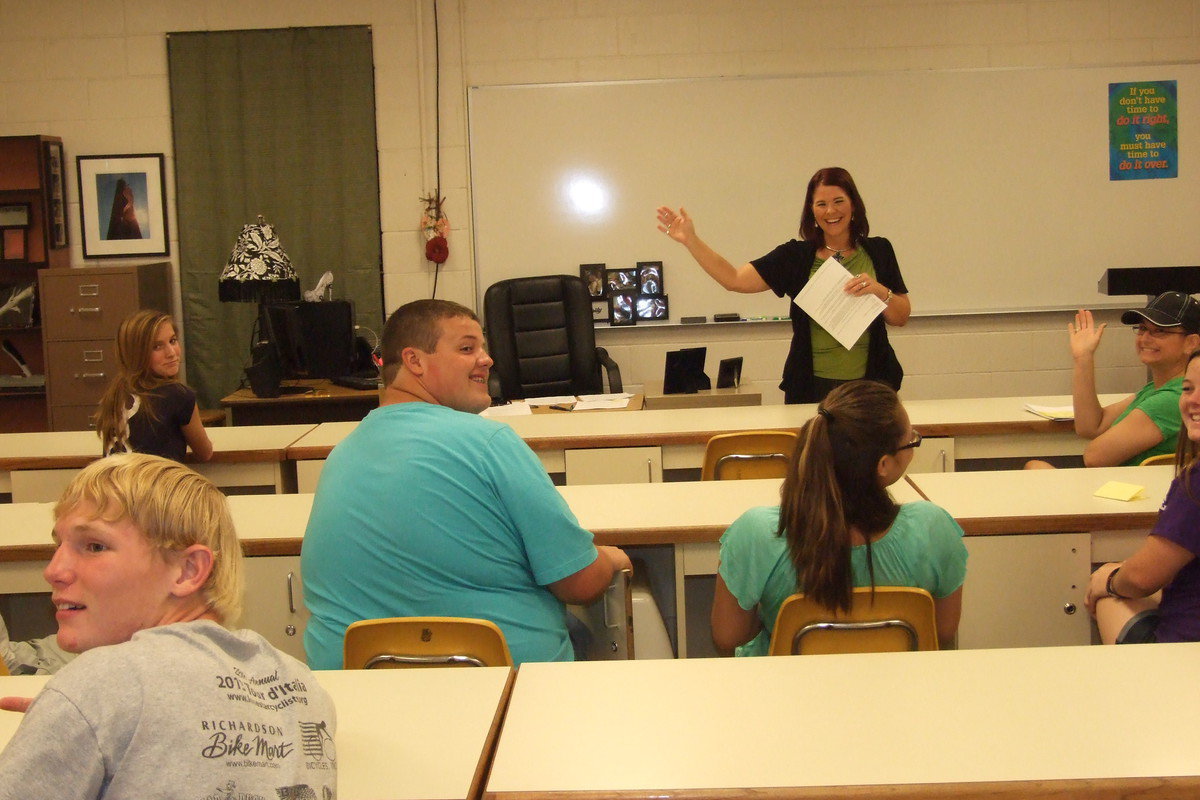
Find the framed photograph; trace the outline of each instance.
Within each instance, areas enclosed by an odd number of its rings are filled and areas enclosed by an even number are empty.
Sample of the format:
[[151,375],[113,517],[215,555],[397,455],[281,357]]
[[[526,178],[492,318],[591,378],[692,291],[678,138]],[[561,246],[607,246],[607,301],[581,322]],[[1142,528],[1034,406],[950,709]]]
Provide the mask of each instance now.
[[84,258],[96,258],[169,255],[163,154],[137,154],[133,155],[99,155],[77,156]]
[[717,388],[736,388],[740,386],[740,382],[743,363],[743,357],[739,357],[723,359],[719,362],[719,367],[717,383]]
[[45,142],[45,150],[46,182],[49,211],[49,240],[51,249],[61,249],[68,245],[65,205],[65,177],[63,148],[61,142]]
[[17,261],[26,261],[28,257],[28,232],[31,214],[31,207],[29,203],[7,203],[0,206],[0,260]]
[[639,282],[639,290],[642,295],[663,295],[665,291],[663,280],[663,266],[661,261],[653,262],[637,262]]
[[638,286],[637,267],[605,270],[608,289],[610,295],[620,292],[638,292]]
[[589,295],[593,298],[603,298],[607,295],[606,272],[606,264],[580,264],[580,275],[588,289]]
[[618,292],[610,294],[609,302],[610,308],[609,321],[612,326],[634,325],[637,321],[636,312],[636,292],[629,291],[627,292]]
[[641,295],[636,296],[636,313],[638,321],[648,320],[666,321],[669,317],[668,297],[664,295]]
[[607,322],[609,317],[609,304],[605,299],[591,302],[592,318],[594,322]]

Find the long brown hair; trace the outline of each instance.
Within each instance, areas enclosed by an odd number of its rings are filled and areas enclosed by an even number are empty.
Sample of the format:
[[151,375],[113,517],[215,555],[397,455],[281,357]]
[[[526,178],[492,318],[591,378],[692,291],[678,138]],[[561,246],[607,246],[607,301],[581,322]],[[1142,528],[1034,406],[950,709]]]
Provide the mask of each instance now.
[[900,509],[879,480],[877,468],[882,456],[894,453],[907,432],[899,399],[894,389],[876,381],[860,380],[837,386],[818,407],[818,414],[804,425],[781,491],[780,536],[785,537],[797,578],[797,587],[827,608],[849,610],[853,585],[851,566],[851,528],[857,529],[867,540],[867,556],[872,586],[874,582],[870,538],[890,528]]
[[858,242],[869,235],[869,224],[865,205],[849,172],[842,167],[827,167],[817,171],[809,181],[800,223],[799,235],[802,240],[816,242],[820,247],[825,244],[824,233],[817,224],[812,207],[814,193],[818,186],[831,186],[843,189],[852,203],[850,227],[851,246],[856,246]]
[[163,378],[150,371],[150,358],[154,340],[160,327],[166,322],[175,328],[173,318],[168,314],[154,310],[139,310],[128,316],[120,325],[117,336],[117,374],[109,384],[101,398],[96,416],[96,429],[102,443],[102,452],[107,455],[127,434],[126,412],[135,397],[141,397],[142,411],[152,419],[158,419],[153,401],[159,388],[177,380],[173,378]]

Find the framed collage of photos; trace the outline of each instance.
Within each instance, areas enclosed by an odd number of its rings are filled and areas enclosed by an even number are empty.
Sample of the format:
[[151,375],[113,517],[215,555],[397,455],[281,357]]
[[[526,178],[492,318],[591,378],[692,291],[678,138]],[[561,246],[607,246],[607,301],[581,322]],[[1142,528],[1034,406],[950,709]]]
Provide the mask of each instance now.
[[667,321],[670,317],[668,299],[664,289],[664,269],[661,261],[638,262],[634,267],[609,268],[604,263],[580,264],[580,275],[587,287],[592,301],[592,317],[594,322],[607,322],[613,326],[635,325],[640,321]]

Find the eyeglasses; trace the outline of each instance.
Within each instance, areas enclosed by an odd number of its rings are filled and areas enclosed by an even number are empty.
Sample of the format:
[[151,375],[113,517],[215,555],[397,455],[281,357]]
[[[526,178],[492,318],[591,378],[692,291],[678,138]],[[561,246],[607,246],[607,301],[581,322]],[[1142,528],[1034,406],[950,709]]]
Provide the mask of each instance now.
[[915,429],[913,431],[913,440],[905,444],[898,447],[895,452],[898,453],[905,449],[916,448],[920,446],[923,440],[923,436]]
[[1145,325],[1130,326],[1136,336],[1147,335],[1154,339],[1161,339],[1171,335],[1187,335],[1186,331],[1157,328],[1152,328]]

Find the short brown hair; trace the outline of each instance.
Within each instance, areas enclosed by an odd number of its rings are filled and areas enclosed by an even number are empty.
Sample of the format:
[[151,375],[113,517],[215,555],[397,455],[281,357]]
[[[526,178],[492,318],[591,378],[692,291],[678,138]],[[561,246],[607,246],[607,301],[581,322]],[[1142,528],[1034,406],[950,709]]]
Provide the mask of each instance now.
[[383,362],[382,380],[385,386],[391,384],[400,368],[403,349],[411,346],[428,353],[435,351],[441,335],[441,320],[465,317],[478,323],[478,317],[471,309],[452,301],[432,299],[422,299],[405,304],[392,313],[385,324],[381,345],[381,354]]

